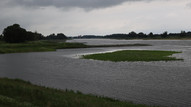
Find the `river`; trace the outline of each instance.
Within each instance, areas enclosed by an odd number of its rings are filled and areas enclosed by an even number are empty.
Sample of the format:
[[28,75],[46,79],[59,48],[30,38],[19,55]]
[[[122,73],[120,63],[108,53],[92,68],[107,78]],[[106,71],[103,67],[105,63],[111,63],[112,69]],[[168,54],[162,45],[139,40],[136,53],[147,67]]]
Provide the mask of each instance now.
[[[99,39],[74,39],[67,42],[78,42],[85,43],[91,45],[118,44],[132,44],[136,43],[149,44],[153,46],[143,46],[121,47],[95,48],[73,49],[61,49],[54,52],[39,52],[25,53],[3,54],[0,55],[0,77],[19,78],[33,83],[39,85],[51,87],[61,89],[69,89],[85,93],[89,93],[101,96],[105,96],[122,100],[138,103],[152,105],[170,106],[181,107],[191,107],[191,40],[121,40]],[[103,52],[119,50],[125,50],[164,50],[181,51],[182,53],[172,55],[175,57],[185,59],[182,61],[172,61],[164,62],[166,61],[152,62],[118,62],[102,61],[82,59],[79,58],[80,55],[86,54]]]

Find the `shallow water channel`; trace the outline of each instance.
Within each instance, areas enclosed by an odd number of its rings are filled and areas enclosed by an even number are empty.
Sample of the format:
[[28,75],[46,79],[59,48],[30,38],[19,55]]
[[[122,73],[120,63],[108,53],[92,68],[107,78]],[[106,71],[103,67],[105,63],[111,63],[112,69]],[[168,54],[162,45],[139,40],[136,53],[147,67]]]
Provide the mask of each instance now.
[[[122,100],[131,101],[137,103],[153,105],[171,106],[180,107],[191,107],[191,40],[164,40],[166,41],[158,40],[130,40],[88,39],[83,39],[79,40],[75,39],[67,42],[80,42],[92,45],[115,44],[133,44],[135,43],[150,44],[154,46],[144,46],[122,47],[96,48],[72,49],[66,49],[58,50],[55,52],[41,52],[27,53],[5,54],[0,54],[0,77],[19,78],[25,80],[30,81],[35,84],[51,87],[62,89],[67,89],[78,90],[84,93],[89,93],[97,95],[110,97]],[[120,50],[124,50],[166,50],[181,51],[182,53],[172,55],[175,57],[185,59],[182,61],[171,61],[167,62],[163,61],[155,62],[115,62],[105,61],[89,60],[77,58],[81,55],[87,54],[111,51]]]

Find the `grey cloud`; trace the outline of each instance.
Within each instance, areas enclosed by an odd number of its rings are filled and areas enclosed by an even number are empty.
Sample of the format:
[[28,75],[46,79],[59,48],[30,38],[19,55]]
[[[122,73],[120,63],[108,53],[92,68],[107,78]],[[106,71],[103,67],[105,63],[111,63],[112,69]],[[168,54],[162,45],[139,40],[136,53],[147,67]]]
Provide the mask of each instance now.
[[186,5],[186,6],[191,8],[191,2]]
[[15,5],[20,5],[30,7],[37,7],[41,6],[39,7],[54,6],[60,8],[71,8],[76,7],[86,9],[102,8],[118,5],[125,2],[142,1],[152,1],[150,0],[6,0],[9,1],[8,4]]

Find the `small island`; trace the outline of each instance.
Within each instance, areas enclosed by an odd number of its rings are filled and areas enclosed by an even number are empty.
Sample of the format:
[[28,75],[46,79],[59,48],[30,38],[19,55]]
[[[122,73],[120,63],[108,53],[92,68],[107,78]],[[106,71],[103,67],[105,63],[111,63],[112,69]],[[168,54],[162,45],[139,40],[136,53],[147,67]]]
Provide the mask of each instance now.
[[183,59],[178,59],[174,57],[168,57],[170,56],[177,53],[181,53],[182,52],[168,51],[162,51],[146,50],[122,50],[124,51],[120,51],[105,53],[93,54],[87,55],[83,55],[82,58],[86,59],[90,59],[106,61],[112,61],[116,62],[125,61],[148,61],[146,62],[151,61],[168,61],[177,60],[181,60]]

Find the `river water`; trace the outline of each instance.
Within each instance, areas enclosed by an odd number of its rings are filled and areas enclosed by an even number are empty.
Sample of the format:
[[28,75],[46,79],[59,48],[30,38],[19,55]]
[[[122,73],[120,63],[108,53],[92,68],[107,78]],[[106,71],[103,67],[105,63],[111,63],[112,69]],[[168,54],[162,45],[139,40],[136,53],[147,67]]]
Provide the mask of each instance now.
[[[67,89],[76,90],[80,91],[84,93],[89,93],[97,95],[110,97],[122,100],[138,103],[151,105],[155,105],[181,107],[191,107],[191,40],[121,40],[99,39],[76,39],[74,40],[70,40],[67,42],[78,42],[85,43],[91,45],[118,44],[131,44],[138,43],[151,44],[152,46],[115,47],[103,48],[96,48],[74,49],[62,49],[55,52],[41,52],[27,53],[5,54],[0,54],[0,77],[17,78],[29,81],[35,84],[40,85],[61,89]],[[120,50],[124,49],[129,50],[164,50],[181,51],[182,53],[172,55],[175,57],[185,59],[182,61],[171,61],[167,62],[163,61],[155,62],[118,62],[102,61],[82,59],[79,58],[80,55],[87,54],[111,51]]]

